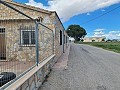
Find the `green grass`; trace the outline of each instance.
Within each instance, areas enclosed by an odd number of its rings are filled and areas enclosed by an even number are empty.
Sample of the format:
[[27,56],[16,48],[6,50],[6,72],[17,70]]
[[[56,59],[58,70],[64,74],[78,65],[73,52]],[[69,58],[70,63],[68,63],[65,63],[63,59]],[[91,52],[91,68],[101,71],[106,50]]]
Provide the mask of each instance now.
[[100,47],[107,50],[113,51],[119,53],[120,53],[120,42],[78,42],[76,43],[82,44],[86,44],[98,47]]

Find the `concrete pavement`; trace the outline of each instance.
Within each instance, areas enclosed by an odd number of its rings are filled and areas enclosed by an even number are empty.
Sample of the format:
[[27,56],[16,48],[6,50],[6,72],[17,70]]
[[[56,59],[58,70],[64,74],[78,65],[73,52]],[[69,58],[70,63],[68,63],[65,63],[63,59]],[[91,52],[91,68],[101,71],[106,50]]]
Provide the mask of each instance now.
[[47,80],[42,86],[39,90],[120,90],[120,55],[119,53],[115,53],[110,51],[104,50],[100,48],[95,47],[86,45],[72,44],[71,43],[70,53],[69,55],[68,66],[67,70],[63,69],[53,69],[53,70],[47,79]]

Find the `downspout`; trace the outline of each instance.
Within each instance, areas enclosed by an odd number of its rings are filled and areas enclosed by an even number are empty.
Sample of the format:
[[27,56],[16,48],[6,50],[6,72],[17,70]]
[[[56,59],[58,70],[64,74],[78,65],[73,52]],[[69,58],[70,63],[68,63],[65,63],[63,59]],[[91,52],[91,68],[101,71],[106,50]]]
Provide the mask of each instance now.
[[63,52],[64,54],[64,30],[61,32],[63,32],[62,35],[62,42]]

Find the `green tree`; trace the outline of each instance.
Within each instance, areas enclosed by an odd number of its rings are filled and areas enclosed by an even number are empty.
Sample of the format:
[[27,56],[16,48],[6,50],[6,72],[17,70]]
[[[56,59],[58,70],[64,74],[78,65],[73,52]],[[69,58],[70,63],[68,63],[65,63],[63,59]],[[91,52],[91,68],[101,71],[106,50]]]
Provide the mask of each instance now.
[[85,37],[86,34],[87,36],[86,30],[82,27],[79,26],[81,25],[72,25],[68,26],[68,27],[66,31],[68,35],[68,36],[73,37],[76,41],[80,41],[81,39],[81,38]]

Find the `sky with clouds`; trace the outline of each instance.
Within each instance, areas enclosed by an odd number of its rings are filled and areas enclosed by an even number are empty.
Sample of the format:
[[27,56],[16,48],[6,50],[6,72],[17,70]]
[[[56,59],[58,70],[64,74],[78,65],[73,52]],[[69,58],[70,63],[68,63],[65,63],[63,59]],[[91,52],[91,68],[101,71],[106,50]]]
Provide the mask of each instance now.
[[92,19],[113,9],[120,6],[120,0],[15,0],[15,1],[38,7],[49,10],[57,12],[65,27],[66,28],[71,24],[78,24],[86,29],[88,34],[87,36],[95,36],[97,37],[106,36],[106,38],[115,39],[120,39],[120,8],[117,9],[102,17],[88,23],[83,24],[83,23],[88,21]]

